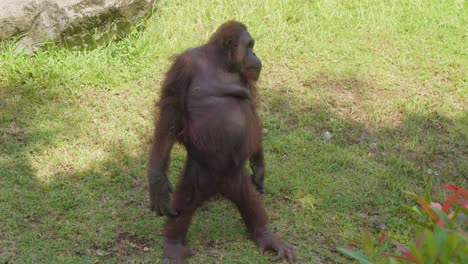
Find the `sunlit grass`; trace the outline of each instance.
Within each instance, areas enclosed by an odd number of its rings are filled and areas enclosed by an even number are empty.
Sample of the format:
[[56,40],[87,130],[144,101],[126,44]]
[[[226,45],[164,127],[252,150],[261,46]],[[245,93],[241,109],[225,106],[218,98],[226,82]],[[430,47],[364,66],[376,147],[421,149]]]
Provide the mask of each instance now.
[[[161,229],[164,219],[155,217],[148,209],[145,173],[148,146],[153,132],[153,108],[164,73],[169,65],[171,56],[191,47],[204,43],[219,25],[230,18],[245,22],[256,41],[256,52],[262,59],[265,67],[259,85],[260,103],[259,112],[263,120],[267,168],[267,193],[264,197],[272,228],[297,246],[301,263],[331,263],[348,261],[334,250],[348,243],[363,226],[371,226],[374,221],[384,223],[400,241],[408,240],[407,212],[403,206],[412,202],[404,191],[422,191],[428,179],[433,176],[435,186],[448,183],[465,186],[468,173],[467,140],[468,132],[467,95],[466,1],[159,1],[151,19],[140,25],[125,39],[91,51],[70,51],[53,45],[43,48],[33,55],[15,54],[13,43],[0,43],[0,262],[37,263],[66,262],[154,262],[161,259]],[[247,239],[239,215],[229,203],[218,200],[210,203],[197,213],[190,231],[190,246],[198,251],[189,263],[263,263],[267,261]],[[172,155],[171,178],[174,182],[182,166],[185,155],[183,148],[177,144]]]

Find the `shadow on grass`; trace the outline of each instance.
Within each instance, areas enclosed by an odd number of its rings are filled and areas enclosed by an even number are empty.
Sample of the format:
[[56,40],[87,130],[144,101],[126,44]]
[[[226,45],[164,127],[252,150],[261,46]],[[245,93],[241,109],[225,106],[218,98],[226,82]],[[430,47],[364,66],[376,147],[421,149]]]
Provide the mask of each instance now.
[[[447,184],[465,185],[466,181],[468,155],[466,134],[468,121],[466,113],[457,120],[437,113],[437,109],[428,109],[427,113],[392,114],[392,125],[377,125],[370,122],[363,108],[363,101],[369,100],[369,94],[377,90],[373,82],[352,77],[336,78],[320,74],[305,85],[318,95],[307,102],[301,97],[287,98],[283,97],[265,98],[270,112],[263,116],[266,131],[265,144],[270,168],[269,173],[273,177],[276,199],[270,201],[270,207],[281,198],[281,203],[287,203],[293,216],[283,215],[290,222],[288,231],[298,244],[302,244],[301,250],[310,252],[306,259],[313,259],[318,255],[324,262],[347,262],[337,259],[336,246],[343,246],[357,235],[362,227],[383,223],[391,230],[404,239],[409,230],[406,222],[410,216],[405,206],[415,203],[405,191],[423,193],[431,177],[434,182],[433,198],[441,197],[442,191],[436,187]],[[278,94],[287,95],[287,87],[276,87]]]
[[[436,184],[464,184],[467,167],[466,113],[460,120],[453,120],[442,115],[413,113],[403,117],[397,126],[375,127],[365,121],[342,114],[341,110],[358,106],[365,97],[365,92],[375,90],[372,83],[354,78],[335,79],[321,75],[309,84],[311,89],[330,89],[325,95],[307,103],[295,96],[289,101],[281,97],[263,99],[271,110],[263,117],[266,130],[265,141],[268,166],[267,184],[270,194],[264,199],[271,215],[273,228],[281,230],[300,248],[300,261],[319,260],[326,263],[345,262],[334,249],[341,245],[364,225],[369,225],[374,221],[395,224],[400,228],[403,220],[395,220],[407,216],[400,207],[404,203],[409,203],[403,190],[423,191],[429,177],[434,177]],[[36,158],[72,139],[74,120],[80,119],[79,106],[70,103],[64,95],[58,97],[55,91],[61,87],[37,87],[33,89],[14,83],[3,85],[0,95],[1,118],[0,129],[0,212],[2,225],[0,262],[42,262],[75,260],[94,261],[101,259],[123,262],[137,258],[143,262],[158,259],[161,255],[160,227],[164,219],[155,217],[149,212],[145,177],[146,149],[134,154],[123,145],[114,143],[104,148],[105,158],[88,164],[84,169],[63,170],[45,182],[36,177]],[[172,165],[173,177],[182,164],[184,151],[176,150],[176,162]],[[65,113],[70,116],[66,125],[57,125]],[[325,131],[331,134],[331,139],[324,138]],[[140,135],[145,139],[151,135]]]
[[[113,257],[124,262],[129,261],[132,256],[143,254],[142,261],[161,252],[156,250],[151,254],[147,254],[159,238],[159,228],[161,220],[148,211],[144,174],[147,157],[146,150],[133,154],[123,145],[116,143],[103,145],[105,157],[85,165],[84,169],[75,169],[73,160],[62,159],[57,151],[73,151],[73,142],[83,129],[79,126],[88,123],[75,99],[57,91],[64,88],[59,85],[48,87],[37,85],[37,87],[15,82],[0,82],[0,224],[0,262],[31,262],[50,263],[58,260],[65,261],[80,258],[85,261],[93,262]],[[51,169],[42,170],[42,165]],[[39,177],[37,171],[43,171]]]
[[[111,259],[126,263],[136,256],[143,261],[148,261],[161,253],[159,249],[160,225],[164,219],[155,217],[148,209],[146,182],[143,177],[146,155],[135,156],[127,153],[119,146],[107,150],[108,156],[104,161],[98,164],[89,164],[89,170],[55,174],[56,179],[45,182],[41,181],[36,177],[31,165],[31,161],[24,157],[30,153],[16,144],[16,150],[9,153],[7,157],[15,161],[10,163],[2,162],[0,212],[2,216],[0,222],[2,226],[0,258],[2,262],[42,262],[46,263],[80,259],[87,262]],[[22,140],[26,146],[33,144],[31,138],[38,134],[30,134]],[[51,147],[43,144],[43,148],[35,148],[39,152]],[[14,139],[4,137],[8,142]],[[153,254],[146,254],[151,250]]]

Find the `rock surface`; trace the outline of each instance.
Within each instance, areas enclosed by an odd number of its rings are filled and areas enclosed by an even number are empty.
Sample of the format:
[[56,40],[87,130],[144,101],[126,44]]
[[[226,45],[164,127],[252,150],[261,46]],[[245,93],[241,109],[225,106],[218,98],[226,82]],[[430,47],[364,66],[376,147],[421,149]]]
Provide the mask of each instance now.
[[112,37],[126,33],[132,24],[150,14],[155,0],[0,0],[0,39],[13,38],[18,38],[17,49],[28,52],[45,43],[59,41],[71,48],[88,48],[109,40]]

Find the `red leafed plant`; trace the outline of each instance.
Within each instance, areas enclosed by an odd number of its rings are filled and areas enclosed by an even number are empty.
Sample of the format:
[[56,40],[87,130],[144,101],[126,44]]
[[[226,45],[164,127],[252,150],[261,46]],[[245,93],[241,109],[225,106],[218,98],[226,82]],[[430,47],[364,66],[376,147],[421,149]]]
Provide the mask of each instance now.
[[361,242],[354,242],[358,249],[350,248],[338,248],[339,251],[361,263],[369,264],[372,263],[400,263],[398,262],[423,264],[430,263],[468,263],[468,237],[465,231],[468,220],[468,190],[451,185],[441,187],[452,192],[443,203],[430,202],[430,195],[426,195],[425,199],[413,193],[409,193],[419,202],[420,206],[411,208],[417,215],[415,230],[417,239],[414,244],[407,247],[393,240],[392,241],[400,253],[399,255],[392,255],[385,252],[388,247],[387,232],[381,234],[379,239],[373,238],[371,233],[366,228],[362,233],[361,238]]

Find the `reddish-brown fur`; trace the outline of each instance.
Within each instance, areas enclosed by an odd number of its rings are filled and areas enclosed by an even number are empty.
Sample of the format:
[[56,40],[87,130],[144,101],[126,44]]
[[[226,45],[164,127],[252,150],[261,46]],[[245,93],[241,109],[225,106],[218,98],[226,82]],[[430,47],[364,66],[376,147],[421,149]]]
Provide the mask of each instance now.
[[[256,83],[259,71],[253,74],[236,64],[236,49],[242,32],[246,32],[246,26],[233,20],[222,25],[205,45],[188,50],[177,56],[163,83],[158,105],[159,112],[154,143],[151,150],[149,175],[152,210],[162,210],[160,214],[178,215],[169,217],[164,229],[165,243],[165,256],[167,260],[182,263],[191,252],[184,247],[188,228],[193,214],[200,205],[215,194],[220,193],[234,203],[239,210],[250,234],[261,248],[272,248],[279,251],[291,247],[286,243],[281,241],[268,232],[266,214],[250,177],[245,167],[248,160],[263,171],[263,154],[260,122],[256,112]],[[161,185],[171,185],[167,181],[167,173],[171,148],[177,140],[187,148],[187,158],[184,170],[173,197],[172,208],[175,212],[168,209],[153,208],[153,203],[169,197],[161,194]],[[234,77],[240,79],[233,82],[235,88],[248,89],[250,96],[249,100],[232,97],[203,97],[196,99],[198,88],[208,90],[212,87],[222,89],[226,80],[230,80]],[[285,253],[290,260],[294,258],[294,253]],[[261,183],[263,188],[263,173]]]

